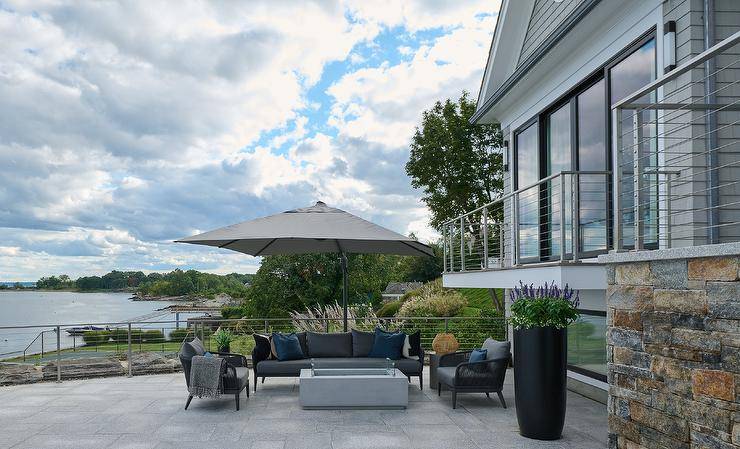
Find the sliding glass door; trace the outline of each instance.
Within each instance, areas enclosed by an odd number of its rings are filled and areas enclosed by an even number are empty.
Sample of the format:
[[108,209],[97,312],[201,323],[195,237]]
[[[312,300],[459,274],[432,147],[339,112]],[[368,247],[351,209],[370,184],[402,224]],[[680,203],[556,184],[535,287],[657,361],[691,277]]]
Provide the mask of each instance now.
[[[525,190],[518,195],[518,242],[519,259],[534,259],[539,260],[540,253],[539,238],[540,233],[539,229],[540,225],[539,185]],[[516,161],[516,189],[521,189],[529,186],[539,180],[539,163],[538,126],[535,122],[518,132],[515,137]]]
[[[572,223],[571,178],[567,176],[560,176],[550,181],[546,184],[548,203],[546,207],[548,214],[546,221],[548,241],[543,244],[543,252],[550,257],[560,257],[564,245],[566,254],[572,253]],[[569,102],[547,115],[547,167],[546,176],[572,170],[572,152],[571,148],[572,140],[571,102]],[[565,223],[561,223],[561,212],[564,208]],[[563,245],[561,231],[565,231],[565,242]]]

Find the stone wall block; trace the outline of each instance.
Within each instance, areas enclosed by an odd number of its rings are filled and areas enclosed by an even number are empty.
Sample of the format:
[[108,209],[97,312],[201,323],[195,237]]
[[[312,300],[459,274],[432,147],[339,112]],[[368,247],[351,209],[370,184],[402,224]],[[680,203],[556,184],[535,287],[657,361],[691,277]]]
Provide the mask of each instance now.
[[656,375],[665,378],[669,378],[681,380],[687,380],[691,379],[691,369],[686,367],[683,363],[672,358],[661,356],[653,356],[650,370]]
[[617,309],[623,309],[637,311],[643,311],[652,310],[653,296],[653,291],[652,287],[640,286],[613,285],[607,287],[606,296],[608,306]]
[[687,264],[687,260],[657,260],[650,262],[650,268],[652,280],[652,285],[658,288],[688,289]]
[[719,353],[721,349],[721,340],[716,336],[707,332],[689,329],[675,328],[671,330],[672,339],[671,340],[672,346],[675,346],[709,352]]
[[692,377],[692,388],[695,395],[704,395],[728,401],[735,401],[735,378],[733,374],[727,372],[716,370],[694,370]]
[[732,281],[738,280],[738,259],[734,257],[711,257],[705,258],[692,259],[688,261],[688,279],[695,280]]
[[662,289],[656,289],[654,292],[654,310],[674,312],[696,315],[705,315],[707,312],[707,293],[702,290],[684,290]]
[[649,262],[640,262],[638,263],[634,263],[620,264],[615,267],[615,283],[621,285],[652,285],[652,276]]
[[641,368],[649,369],[651,365],[651,355],[644,352],[637,351],[623,347],[615,347],[613,354],[614,363],[617,364],[628,365]]
[[615,347],[624,347],[638,351],[643,351],[643,333],[630,329],[626,329],[613,327],[607,330],[607,343],[612,345]]
[[709,316],[715,318],[720,318],[740,320],[740,282],[707,282],[707,299]]
[[731,372],[736,374],[740,374],[740,348],[736,347],[724,346],[723,345],[721,353],[721,367],[723,370]]
[[[630,407],[631,419],[636,422],[654,429],[679,441],[689,441],[689,429],[688,422],[684,419],[668,415],[657,410],[637,402],[631,402]],[[645,433],[645,428],[641,428],[641,433]]]
[[702,362],[704,359],[704,354],[697,350],[671,347],[660,344],[651,344],[645,343],[645,352],[675,359],[698,362]]
[[635,311],[624,310],[620,310],[614,309],[612,314],[613,326],[618,327],[628,328],[640,331],[644,330],[643,329],[642,318],[642,313]]

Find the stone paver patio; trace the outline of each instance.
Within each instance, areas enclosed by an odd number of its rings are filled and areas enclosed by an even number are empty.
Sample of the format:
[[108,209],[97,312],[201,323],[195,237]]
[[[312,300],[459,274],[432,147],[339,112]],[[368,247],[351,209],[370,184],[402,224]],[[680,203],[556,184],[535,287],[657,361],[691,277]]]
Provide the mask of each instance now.
[[410,407],[406,410],[302,410],[298,403],[298,379],[268,379],[250,399],[242,398],[241,411],[235,411],[233,395],[216,400],[194,399],[188,411],[183,409],[187,394],[182,373],[173,374],[43,383],[0,388],[0,448],[75,448],[120,448],[137,449],[160,448],[334,448],[560,448],[583,449],[606,448],[607,416],[605,406],[573,393],[568,395],[568,411],[563,439],[552,442],[528,440],[518,435],[512,383],[513,373],[509,371],[504,395],[509,409],[503,409],[497,400],[481,394],[460,394],[456,411],[451,408],[449,391],[438,398],[435,390],[419,391],[417,382],[412,383],[409,390]]

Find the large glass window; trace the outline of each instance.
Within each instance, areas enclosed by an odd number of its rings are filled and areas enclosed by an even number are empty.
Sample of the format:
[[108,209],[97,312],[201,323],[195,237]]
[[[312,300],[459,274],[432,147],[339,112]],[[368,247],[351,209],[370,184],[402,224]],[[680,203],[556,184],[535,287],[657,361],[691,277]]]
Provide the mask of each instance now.
[[[607,169],[606,124],[606,101],[604,87],[605,83],[603,78],[578,95],[576,99],[577,107],[577,121],[578,171],[603,171]],[[581,175],[579,179],[579,235],[581,252],[602,251],[607,249],[608,188],[608,175]]]
[[607,328],[605,312],[598,312],[583,311],[578,320],[568,327],[568,361],[569,368],[587,374],[591,373],[605,381],[607,372],[606,359],[606,332]]
[[[548,216],[547,220],[548,228],[549,246],[545,243],[545,252],[553,256],[559,256],[562,248],[561,235],[561,209],[565,209],[565,253],[571,252],[572,233],[570,228],[572,219],[571,204],[569,199],[570,189],[570,178],[558,177],[547,183],[548,197]],[[547,176],[571,169],[571,103],[567,103],[547,116]],[[565,195],[561,195],[561,184],[565,179]]]
[[[623,244],[627,247],[634,246],[634,231],[636,218],[642,226],[641,236],[645,246],[656,245],[658,238],[658,188],[657,174],[648,168],[657,166],[657,141],[655,137],[657,116],[655,110],[645,110],[637,114],[630,110],[624,110],[619,118],[621,122],[621,134],[622,148],[619,154],[619,167],[615,167],[615,173],[619,177],[622,186],[620,200],[621,204],[620,211],[623,228]],[[654,80],[656,75],[655,39],[650,39],[638,49],[615,65],[610,70],[610,99],[612,104],[618,101]],[[634,200],[634,172],[633,168],[634,158],[634,145],[638,148],[637,156],[642,167],[641,173],[641,187],[638,198],[641,209],[641,217],[635,217],[633,212]],[[652,102],[651,94],[637,102]],[[632,143],[637,140],[637,144]]]
[[[539,186],[535,186],[520,193],[518,198],[519,204],[519,224],[518,228],[519,250],[519,257],[523,259],[539,258]],[[533,123],[516,135],[517,189],[529,186],[539,180],[538,133],[538,124]]]

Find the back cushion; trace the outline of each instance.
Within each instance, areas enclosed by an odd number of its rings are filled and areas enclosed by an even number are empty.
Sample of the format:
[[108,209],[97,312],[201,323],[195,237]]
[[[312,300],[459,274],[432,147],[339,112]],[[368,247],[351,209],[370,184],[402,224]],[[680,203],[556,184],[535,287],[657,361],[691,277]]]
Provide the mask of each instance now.
[[373,345],[374,339],[374,332],[364,332],[353,329],[351,330],[352,337],[352,347],[353,357],[367,357],[371,350]]
[[352,357],[352,333],[339,333],[323,334],[311,332],[307,332],[307,339],[308,353],[309,357]]
[[490,360],[508,357],[510,353],[510,342],[508,341],[499,342],[489,337],[484,341],[482,348],[487,350],[486,360]]
[[190,360],[194,355],[203,356],[205,353],[205,349],[201,340],[196,337],[191,342],[187,342],[183,343],[180,354],[184,358]]
[[300,345],[304,356],[308,356],[307,332],[301,332],[296,334],[299,340]]

